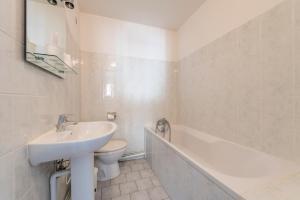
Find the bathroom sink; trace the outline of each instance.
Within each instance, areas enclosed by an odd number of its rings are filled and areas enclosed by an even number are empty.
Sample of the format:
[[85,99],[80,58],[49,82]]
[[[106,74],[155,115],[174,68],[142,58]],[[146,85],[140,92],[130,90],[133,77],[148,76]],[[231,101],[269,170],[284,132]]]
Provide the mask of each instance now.
[[113,134],[117,129],[117,125],[112,122],[101,121],[97,122],[81,122],[75,125],[69,126],[62,132],[56,132],[56,129],[51,130],[28,144],[28,148],[29,158],[32,165],[37,165],[44,162],[52,161],[64,158],[65,159],[70,159],[71,163],[71,192],[72,200],[94,200],[93,178],[94,174],[94,151],[95,151],[105,145],[111,138]]
[[87,153],[92,153],[96,150],[100,148],[108,142],[117,128],[116,124],[111,122],[101,121],[99,122],[81,122],[76,125],[72,125],[67,127],[65,131],[61,132],[56,132],[56,129],[51,130],[48,132],[29,143],[28,146],[29,158],[32,165],[37,165],[44,162],[52,161],[64,158],[65,159],[69,159],[72,157],[77,157]]

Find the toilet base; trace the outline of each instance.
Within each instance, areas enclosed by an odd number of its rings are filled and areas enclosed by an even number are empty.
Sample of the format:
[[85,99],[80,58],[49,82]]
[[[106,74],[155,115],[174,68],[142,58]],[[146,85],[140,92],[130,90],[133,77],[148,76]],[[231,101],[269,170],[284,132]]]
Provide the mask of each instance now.
[[120,172],[119,163],[117,162],[110,164],[105,164],[99,160],[96,161],[96,165],[99,169],[99,172],[97,178],[98,181],[104,181],[109,180],[115,178],[120,175]]

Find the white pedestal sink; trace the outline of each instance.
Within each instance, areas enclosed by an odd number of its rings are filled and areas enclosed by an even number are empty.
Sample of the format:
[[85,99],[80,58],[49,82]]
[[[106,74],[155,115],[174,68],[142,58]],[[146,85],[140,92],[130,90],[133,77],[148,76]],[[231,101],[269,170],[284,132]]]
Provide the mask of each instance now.
[[32,165],[37,165],[41,163],[57,160],[62,158],[71,160],[71,186],[72,200],[94,200],[93,181],[94,159],[94,151],[95,151],[105,145],[111,138],[117,127],[116,123],[106,122],[83,122],[68,127],[66,131],[57,133],[55,129],[52,130],[39,137],[28,144],[29,159]]

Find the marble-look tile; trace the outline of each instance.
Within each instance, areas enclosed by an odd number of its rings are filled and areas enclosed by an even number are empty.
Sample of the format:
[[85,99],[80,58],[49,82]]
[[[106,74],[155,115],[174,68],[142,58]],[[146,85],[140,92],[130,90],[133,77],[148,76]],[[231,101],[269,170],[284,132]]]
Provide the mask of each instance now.
[[102,198],[105,199],[112,198],[120,196],[120,194],[121,194],[119,185],[113,185],[111,186],[103,187],[101,191],[102,193]]
[[[184,117],[178,117],[184,121],[182,123],[187,125],[219,136],[224,137],[229,133],[236,133],[235,123],[237,112],[237,108],[234,89],[235,83],[234,71],[236,66],[237,37],[237,33],[233,32],[216,41],[213,47],[203,49],[193,55],[186,58],[187,63],[195,64],[195,66],[191,66],[184,64],[180,67],[178,83],[179,85],[179,109],[183,116]],[[189,62],[189,60],[193,60],[193,56],[201,57],[199,63]],[[232,52],[232,54],[226,53],[221,53],[224,52]],[[197,85],[197,90],[192,89]],[[222,132],[218,131],[222,128]]]
[[101,197],[102,199],[101,191],[101,187],[99,192],[98,188],[97,191],[95,195],[95,200],[102,200]]
[[127,181],[132,181],[140,179],[141,177],[140,173],[137,171],[135,172],[130,172],[126,174]]
[[25,42],[24,41],[23,37],[24,23],[25,22],[24,18],[24,14],[25,10],[24,11],[25,5],[25,1],[12,0],[8,2],[1,1],[0,4],[0,30],[3,31],[21,43]]
[[294,146],[292,154],[294,159],[299,163],[300,163],[300,158],[299,154],[300,150],[299,144],[300,140],[300,137],[298,133],[298,130],[300,130],[300,91],[300,57],[297,55],[300,55],[300,13],[299,15],[300,9],[300,1],[298,0],[294,0],[295,27],[294,32],[295,41],[294,42],[294,52],[295,72],[295,127],[296,125],[295,130],[296,130],[295,135],[296,133],[295,138],[293,146]]
[[263,89],[264,113],[268,115],[285,116],[290,113],[292,104],[293,86],[293,76],[294,70],[292,63],[292,28],[291,5],[291,1],[286,1],[262,17],[262,30],[261,37],[262,55]]
[[133,193],[131,196],[131,200],[151,200],[147,192],[148,191],[140,191]]
[[133,162],[136,164],[140,164],[147,165],[148,164],[146,160],[144,159],[138,159]]
[[151,180],[152,178],[152,182],[154,186],[160,186],[161,185],[160,182],[157,177],[152,177]]
[[38,199],[33,191],[29,190],[31,191],[29,191],[23,196],[22,200],[38,200]]
[[262,103],[262,70],[260,52],[260,24],[261,20],[260,19],[253,20],[238,29],[239,52],[240,66],[238,66],[236,79],[238,80],[236,91],[239,94],[238,99],[238,114],[236,124],[237,122],[237,133],[235,137],[235,141],[246,145],[253,146],[257,145],[257,141],[260,137],[261,131]]
[[[294,35],[295,39],[294,43],[295,53],[294,51],[295,73],[295,84],[296,95],[299,96],[300,82],[300,57],[298,56],[300,53],[300,13],[299,15],[300,9],[300,1],[298,0],[294,0],[294,4],[293,5],[295,22],[294,23]],[[300,113],[298,109],[298,118],[300,115]],[[299,105],[298,108],[299,110]]]
[[149,178],[144,178],[146,179],[141,179],[136,181],[137,186],[139,190],[145,190],[153,187],[153,184],[151,179]]
[[1,42],[0,51],[0,78],[1,82],[0,87],[0,92],[6,92],[11,90],[12,88],[10,80],[11,80],[13,75],[13,71],[11,67],[10,68],[12,61],[13,63],[12,56],[13,49],[14,43],[14,41],[2,32],[0,30],[0,44]]
[[111,180],[111,185],[117,184],[124,183],[127,181],[126,174],[122,174],[117,177]]
[[298,125],[300,121],[300,97],[299,93],[300,83],[300,60],[298,55],[300,51],[300,17],[299,13],[300,5],[299,0],[285,0],[268,11],[226,34],[202,48],[187,56],[178,62],[179,69],[177,81],[178,87],[177,95],[178,111],[178,123],[197,129],[228,140],[295,161],[299,159],[299,143],[300,139],[297,135]]
[[0,127],[2,134],[0,134],[0,156],[14,149],[14,148],[18,146],[19,145],[15,144],[16,136],[17,136],[13,130],[13,121],[12,112],[13,108],[12,103],[12,97],[5,95],[0,95]]
[[4,33],[0,31],[0,40],[1,44],[0,51],[0,59],[1,57],[0,66],[0,77],[1,79],[0,92],[7,93],[33,95],[39,86],[35,84],[35,80],[39,79],[36,73],[39,69],[32,66],[32,65],[25,62],[23,57],[24,53],[24,46],[15,41],[14,39]]
[[[106,112],[113,110],[117,112],[118,116],[117,121],[119,129],[114,136],[116,138],[125,138],[128,142],[128,152],[142,152],[144,149],[144,135],[139,133],[143,132],[144,124],[150,121],[155,121],[162,116],[165,116],[172,121],[175,121],[176,107],[175,97],[176,91],[176,82],[174,70],[174,63],[136,58],[120,57],[114,57],[110,55],[106,55],[95,53],[82,52],[81,54],[84,61],[82,68],[82,77],[81,81],[82,95],[81,101],[82,106],[81,111],[83,120],[106,120]],[[113,97],[104,97],[105,84],[113,84],[114,88]],[[117,66],[113,68],[109,67],[109,63],[117,59]],[[133,167],[142,167],[140,164]],[[157,77],[155,82],[152,77]]]
[[168,195],[167,195],[162,187],[156,187],[154,188],[150,190],[149,191],[149,195],[150,193],[151,200],[162,200],[168,198]]
[[[218,56],[215,56],[210,69],[206,75],[205,81],[209,81],[207,89],[203,89],[210,95],[213,95],[215,105],[210,107],[212,113],[215,113],[214,117],[210,118],[213,120],[214,126],[210,126],[208,131],[223,137],[223,133],[225,136],[228,132],[232,133],[235,132],[234,122],[236,118],[236,105],[235,80],[235,73],[238,60],[237,45],[237,31],[232,31],[216,41],[215,50],[215,54]],[[223,129],[225,131],[220,133],[219,129]],[[199,98],[204,94],[199,93]],[[218,82],[218,84],[214,83]]]
[[120,166],[120,169],[121,173],[125,173],[123,174],[130,172],[131,172],[131,170],[130,166]]
[[13,156],[11,152],[10,154],[6,154],[5,156],[0,157],[0,186],[1,184],[0,191],[1,197],[0,199],[7,200],[13,200],[14,198],[13,193],[14,195],[13,186],[13,172],[14,174],[13,167]]
[[120,184],[121,195],[122,194],[127,194],[132,193],[138,190],[137,187],[136,183],[134,182],[126,182],[128,183],[124,183]]
[[33,185],[33,181],[31,177],[31,167],[28,161],[27,153],[27,149],[25,148],[21,148],[16,151],[14,156],[13,159],[14,164],[13,166],[14,172],[13,176],[14,182],[14,188],[15,190],[14,194],[16,199],[20,199],[32,186]]
[[262,29],[261,34],[262,56],[263,82],[263,87],[262,130],[262,148],[266,151],[281,156],[286,157],[290,152],[286,147],[294,141],[293,135],[294,131],[294,123],[293,125],[295,102],[293,97],[294,87],[294,67],[292,61],[292,11],[291,13],[292,7],[291,1],[286,1],[268,13],[262,16]]
[[139,163],[131,165],[131,170],[134,171],[138,171],[144,169],[144,165],[142,163]]
[[[101,200],[100,199],[102,195],[102,200],[122,199],[126,200],[130,197],[130,200],[152,200],[149,195],[149,191],[152,191],[154,187],[162,186],[157,178],[158,177],[143,178],[140,174],[143,169],[137,171],[131,172],[121,171],[120,176],[110,181],[98,182],[98,190],[96,194],[97,200]],[[128,167],[133,166],[137,164],[148,165],[145,159],[139,159],[137,160],[133,160],[122,162],[121,161],[120,166],[124,167]],[[127,180],[127,175],[131,176],[129,175],[133,173],[134,180],[128,179]],[[121,182],[117,181],[118,179],[122,180]],[[162,192],[159,189],[158,192]],[[138,176],[134,175],[138,174]],[[126,178],[124,178],[124,174],[125,176]]]
[[[67,75],[64,80],[55,77],[24,61],[24,7],[25,1],[12,0],[7,2],[0,2],[0,108],[0,125],[2,132],[0,139],[0,159],[8,158],[11,162],[6,162],[11,168],[7,172],[11,177],[12,183],[9,179],[6,183],[0,185],[8,185],[7,192],[11,192],[12,197],[1,191],[0,193],[4,195],[5,199],[18,199],[47,200],[49,197],[49,177],[53,170],[52,165],[47,164],[36,167],[30,166],[28,160],[26,150],[26,143],[54,127],[57,120],[58,115],[62,113],[73,113],[79,120],[80,94],[80,75]],[[12,190],[10,190],[10,184],[12,184]]]
[[143,163],[143,168],[146,169],[151,169],[149,165],[150,164],[145,163],[144,165]]
[[147,169],[143,170],[140,171],[142,177],[145,178],[153,177],[154,175],[152,171],[153,170]]
[[130,195],[123,195],[119,197],[112,198],[112,200],[131,200],[130,197]]
[[[37,200],[39,199],[43,199],[49,195],[50,191],[49,192],[50,188],[49,187],[45,187],[49,184],[49,178],[51,174],[52,174],[54,170],[54,166],[48,163],[45,163],[38,166],[34,167],[31,166],[30,170],[30,174],[32,181],[32,186],[31,191],[34,195]],[[64,185],[64,180],[62,180],[62,186],[64,186],[65,187],[60,187],[60,191],[62,191],[62,193],[66,192],[67,188],[68,187]],[[63,194],[61,194],[58,198],[62,198]]]
[[15,143],[20,146],[21,145],[25,145],[26,141],[30,141],[32,139],[31,135],[37,135],[36,131],[37,132],[39,132],[39,127],[36,123],[38,120],[37,109],[35,109],[36,103],[36,98],[28,96],[17,96],[13,98],[12,105],[13,105],[12,109],[14,124],[13,128],[14,127],[13,131],[19,136],[15,138]]

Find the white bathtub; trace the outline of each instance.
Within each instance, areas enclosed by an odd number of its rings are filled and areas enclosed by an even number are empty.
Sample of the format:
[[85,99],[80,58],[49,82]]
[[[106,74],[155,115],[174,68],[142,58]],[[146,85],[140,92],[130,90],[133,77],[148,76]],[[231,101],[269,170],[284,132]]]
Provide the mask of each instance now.
[[[187,163],[214,183],[232,197],[232,199],[249,199],[248,197],[251,192],[255,192],[259,188],[265,187],[269,184],[284,177],[299,171],[299,167],[291,162],[248,148],[242,146],[186,127],[177,125],[172,125],[172,139],[171,143],[155,133],[152,127],[146,127],[147,134],[152,134],[152,137],[160,140],[160,142],[177,154]],[[159,148],[157,143],[154,148]],[[167,157],[172,156],[172,153],[167,155]],[[185,173],[183,172],[177,171],[176,173]],[[155,166],[155,162],[150,164]],[[219,197],[218,199],[223,199],[223,197]],[[158,151],[157,154],[163,153]],[[149,154],[149,146],[148,148],[148,156]],[[154,156],[158,157],[158,155],[150,155]],[[191,197],[187,199],[193,199]],[[157,170],[160,171],[159,167]],[[161,174],[164,176],[162,171]]]

